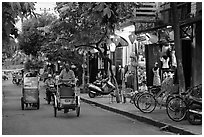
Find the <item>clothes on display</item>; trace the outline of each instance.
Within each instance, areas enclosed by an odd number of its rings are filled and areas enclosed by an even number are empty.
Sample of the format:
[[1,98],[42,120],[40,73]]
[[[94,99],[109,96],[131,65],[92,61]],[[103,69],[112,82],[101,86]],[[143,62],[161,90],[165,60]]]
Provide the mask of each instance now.
[[[167,78],[170,73],[168,72],[174,73],[177,67],[177,62],[175,54],[175,50],[174,43],[167,43],[163,44],[150,44],[146,46],[145,47],[146,66],[147,85],[148,86],[153,86],[161,85],[161,84],[165,78]],[[155,69],[155,62],[159,63],[158,64],[157,69]]]
[[160,59],[160,60],[162,63],[162,68],[169,68],[169,57],[167,56],[162,56]]
[[177,67],[177,63],[175,54],[175,50],[174,49],[171,53],[172,63],[172,67]]
[[154,74],[153,82],[153,86],[160,86],[161,85],[161,81],[159,73],[159,68],[158,67],[154,67],[152,70]]
[[162,46],[162,53],[166,53],[168,49],[169,50],[170,49],[170,45],[166,46],[164,46],[166,45]]
[[162,69],[161,74],[162,78],[161,76],[162,81],[161,79],[162,83],[166,78],[171,77],[173,77],[175,73],[175,69]]

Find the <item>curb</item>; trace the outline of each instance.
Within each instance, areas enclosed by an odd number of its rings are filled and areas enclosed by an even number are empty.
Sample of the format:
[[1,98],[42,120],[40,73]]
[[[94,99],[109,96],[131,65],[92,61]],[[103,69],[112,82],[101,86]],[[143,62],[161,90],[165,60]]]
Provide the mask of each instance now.
[[93,104],[96,106],[97,106],[110,111],[121,114],[122,115],[138,120],[138,121],[146,123],[160,128],[160,130],[166,131],[181,135],[196,135],[196,134],[186,130],[182,129],[178,127],[174,126],[158,121],[142,116],[137,115],[130,113],[129,112],[120,110],[113,107],[111,107],[107,105],[102,104],[86,99],[82,97],[80,97],[81,100],[86,103]]

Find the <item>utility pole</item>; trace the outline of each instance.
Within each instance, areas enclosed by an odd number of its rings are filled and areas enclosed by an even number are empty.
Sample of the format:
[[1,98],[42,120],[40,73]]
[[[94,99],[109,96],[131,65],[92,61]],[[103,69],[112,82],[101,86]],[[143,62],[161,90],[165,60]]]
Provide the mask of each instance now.
[[170,4],[172,11],[172,19],[174,34],[174,40],[176,53],[177,65],[177,74],[179,85],[179,93],[184,92],[185,92],[185,81],[183,68],[182,61],[182,48],[180,36],[180,27],[178,13],[177,7],[177,3],[175,2],[171,2]]
[[83,92],[85,92],[85,65],[86,67],[85,61],[86,57],[86,53],[83,53],[83,62],[82,66],[83,70],[82,77],[82,82]]

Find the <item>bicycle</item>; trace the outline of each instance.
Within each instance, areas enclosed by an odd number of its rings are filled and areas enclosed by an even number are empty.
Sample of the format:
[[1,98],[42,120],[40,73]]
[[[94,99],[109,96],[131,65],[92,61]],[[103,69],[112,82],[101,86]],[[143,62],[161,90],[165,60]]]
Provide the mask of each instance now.
[[[166,111],[169,118],[174,121],[177,122],[179,122],[185,119],[189,110],[193,103],[195,104],[197,102],[199,105],[199,102],[192,98],[197,98],[199,101],[200,96],[202,97],[203,96],[199,94],[202,94],[202,84],[199,84],[199,85],[189,88],[187,91],[172,97],[170,100],[168,100],[166,107]],[[200,103],[201,106],[199,107],[202,113],[202,103]],[[202,117],[202,114],[201,115]]]
[[161,102],[166,102],[165,104],[174,96],[169,96],[173,94],[178,94],[177,85],[174,85],[173,87],[173,78],[167,78],[162,84],[161,86],[154,86],[148,87],[148,92],[145,92],[141,94],[136,98],[138,99],[133,101],[138,103],[137,104],[136,108],[137,107],[141,112],[146,113],[150,113],[154,111],[157,105],[160,105],[160,110],[162,106],[164,106],[165,105]]

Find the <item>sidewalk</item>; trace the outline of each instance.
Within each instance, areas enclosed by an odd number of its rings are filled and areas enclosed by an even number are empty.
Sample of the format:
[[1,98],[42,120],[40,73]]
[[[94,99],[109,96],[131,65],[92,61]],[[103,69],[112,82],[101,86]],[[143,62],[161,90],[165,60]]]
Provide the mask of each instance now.
[[127,98],[127,103],[116,103],[115,99],[113,103],[110,102],[110,97],[108,96],[104,96],[92,98],[89,97],[87,93],[81,93],[81,100],[87,103],[94,104],[104,109],[115,112],[140,121],[143,122],[156,126],[164,130],[167,130],[176,134],[181,134],[186,135],[193,134],[198,135],[202,135],[202,126],[200,125],[192,125],[186,120],[179,122],[175,122],[171,120],[168,116],[166,112],[165,107],[161,108],[157,108],[151,113],[143,113],[138,110],[134,105],[134,104],[129,103],[129,101]]

